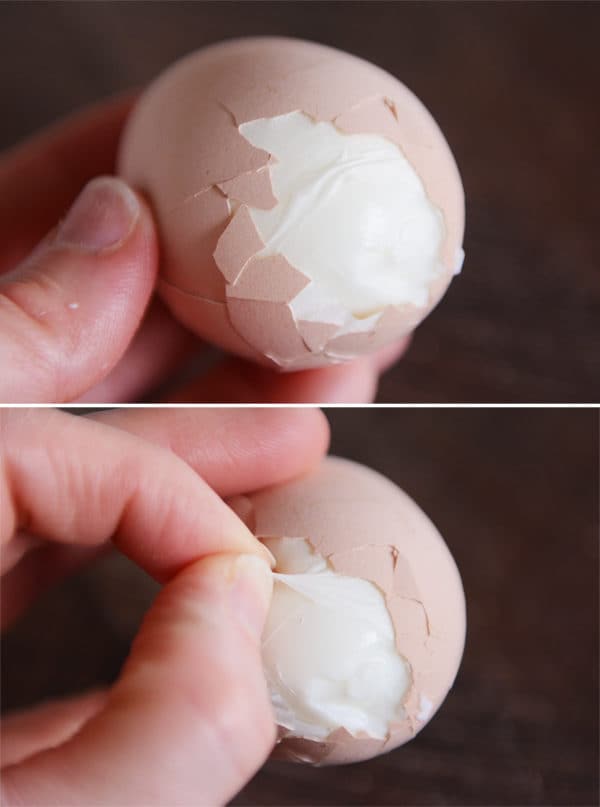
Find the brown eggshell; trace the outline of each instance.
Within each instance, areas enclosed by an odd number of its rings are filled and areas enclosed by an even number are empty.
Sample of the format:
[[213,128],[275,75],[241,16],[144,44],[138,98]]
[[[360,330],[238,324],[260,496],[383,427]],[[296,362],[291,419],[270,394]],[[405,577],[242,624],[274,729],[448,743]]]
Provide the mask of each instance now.
[[163,253],[169,256],[169,260],[163,263],[161,278],[184,293],[200,296],[213,301],[224,302],[226,298],[226,284],[227,280],[219,270],[216,262],[217,252],[224,229],[230,221],[230,215],[226,197],[216,188],[210,187],[187,201],[180,207],[172,209],[165,213],[160,222],[161,245]]
[[[257,359],[289,370],[345,361],[385,345],[411,331],[439,301],[456,270],[464,230],[464,198],[458,170],[441,131],[423,104],[397,79],[364,60],[319,44],[285,38],[257,38],[224,42],[201,50],[174,64],[147,89],[131,115],[120,148],[119,173],[150,196],[157,218],[163,247],[162,276],[171,286],[198,300],[197,324],[190,297],[164,296],[172,312],[190,328],[228,350],[238,352],[235,344],[246,344]],[[376,133],[397,144],[420,177],[431,202],[442,212],[445,233],[440,250],[440,272],[430,285],[428,302],[423,306],[389,306],[369,333],[343,333],[332,322],[296,322],[290,304],[302,287],[296,272],[280,273],[278,261],[239,284],[241,272],[263,245],[245,206],[269,209],[276,203],[269,172],[272,156],[252,146],[237,130],[241,123],[300,110],[317,121],[329,121],[346,133]],[[207,333],[203,299],[224,304],[227,318],[214,318]]]
[[[284,736],[282,729],[276,752],[277,757],[323,764],[355,762],[392,749],[410,740],[438,709],[454,681],[463,652],[466,625],[465,600],[459,573],[446,545],[436,528],[414,501],[389,480],[364,466],[338,458],[327,458],[315,470],[291,482],[232,500],[231,505],[258,538],[294,537],[307,539],[315,551],[323,555],[336,572],[369,580],[382,590],[394,626],[397,651],[410,666],[413,681],[403,699],[404,719],[392,724],[386,740],[352,736],[342,728],[322,742]],[[431,711],[426,720],[419,717],[421,695],[431,701]]]
[[219,189],[230,199],[261,209],[270,209],[278,203],[273,191],[268,166],[255,171],[251,171],[219,184]]
[[217,302],[204,298],[185,293],[163,281],[159,281],[158,287],[162,297],[169,306],[177,308],[180,322],[210,342],[212,332],[218,329],[221,334],[221,343],[224,349],[248,359],[264,362],[264,358],[241,337],[238,332],[234,330],[230,323],[229,314],[225,303]]

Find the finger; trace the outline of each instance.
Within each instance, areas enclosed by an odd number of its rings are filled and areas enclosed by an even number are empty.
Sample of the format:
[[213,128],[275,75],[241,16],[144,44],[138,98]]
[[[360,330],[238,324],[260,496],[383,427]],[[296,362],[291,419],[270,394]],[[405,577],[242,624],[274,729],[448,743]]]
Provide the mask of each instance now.
[[363,403],[373,401],[377,392],[378,372],[372,361],[367,358],[319,369],[285,373],[261,367],[238,359],[228,358],[212,368],[201,378],[177,390],[168,396],[167,402],[230,403]]
[[54,747],[64,742],[74,735],[90,718],[99,712],[106,702],[106,691],[93,691],[78,696],[53,700],[25,710],[3,715],[1,723],[2,757],[2,767],[15,764],[47,748]]
[[83,806],[88,804],[171,805],[224,804],[239,790],[265,760],[275,739],[275,731],[261,662],[260,637],[270,597],[271,577],[267,564],[254,558],[221,555],[193,563],[164,588],[145,620],[119,681],[111,692],[105,709],[86,723],[77,734],[61,746],[45,751],[3,771],[4,804],[54,804]]
[[267,553],[239,519],[188,465],[172,453],[125,432],[94,421],[51,410],[5,410],[0,410],[0,430],[3,446],[3,459],[0,494],[4,503],[0,530],[0,539],[4,545],[21,528],[48,540],[73,546],[98,547],[112,539],[120,550],[158,580],[167,580],[184,565],[205,554],[228,551]]
[[197,471],[209,486],[223,497],[244,493],[278,483],[299,475],[316,464],[327,451],[329,439],[329,428],[325,416],[318,410],[310,408],[286,409],[228,409],[186,408],[178,409],[151,408],[147,409],[119,409],[94,414],[89,417],[108,425],[122,429],[171,450]]
[[105,379],[82,395],[77,401],[92,403],[110,403],[142,400],[149,391],[161,384],[168,375],[176,371],[193,350],[199,351],[204,348],[192,334],[176,322],[161,302],[155,298],[145,316],[139,329],[123,357]]
[[114,173],[117,148],[121,130],[134,100],[133,94],[129,93],[91,106],[57,123],[0,156],[0,272],[13,267],[27,255],[33,247],[54,225],[58,216],[63,215],[87,182],[97,175]]
[[42,243],[22,265],[0,278],[0,364],[3,370],[0,380],[0,400],[24,402],[58,402],[72,400],[106,377],[124,353],[140,322],[151,295],[157,270],[157,242],[150,212],[144,202],[120,180],[104,177],[92,181],[84,190],[57,231]]

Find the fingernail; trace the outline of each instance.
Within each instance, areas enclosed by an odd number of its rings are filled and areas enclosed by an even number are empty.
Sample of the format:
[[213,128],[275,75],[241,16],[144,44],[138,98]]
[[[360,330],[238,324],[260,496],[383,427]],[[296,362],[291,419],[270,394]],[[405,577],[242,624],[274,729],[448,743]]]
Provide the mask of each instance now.
[[271,599],[273,582],[272,574],[268,564],[261,558],[255,555],[238,555],[234,562],[234,581],[230,590],[234,612],[243,628],[248,630],[252,636],[258,639],[261,636]]
[[129,235],[140,213],[140,207],[136,196],[123,181],[112,177],[100,177],[88,183],[70,209],[67,215],[58,228],[55,244],[74,247],[91,252],[104,250],[118,245]]

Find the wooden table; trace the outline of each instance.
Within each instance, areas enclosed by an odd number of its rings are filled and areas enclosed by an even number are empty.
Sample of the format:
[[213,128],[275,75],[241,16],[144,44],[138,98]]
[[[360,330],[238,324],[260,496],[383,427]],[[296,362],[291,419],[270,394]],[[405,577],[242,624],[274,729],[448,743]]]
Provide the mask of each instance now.
[[597,45],[600,26],[600,3],[508,3],[288,2],[0,4],[1,53],[0,58],[0,147],[7,146],[63,114],[126,87],[144,84],[179,56],[205,44],[238,35],[277,34],[314,39],[361,55],[395,74],[420,96],[441,124],[460,166],[467,194],[466,264],[441,305],[418,331],[410,354],[381,380],[380,401],[570,402],[600,400],[600,239],[598,217],[598,145],[600,134]]
[[[383,757],[349,767],[320,769],[269,763],[234,801],[236,805],[589,805],[598,804],[598,546],[597,542],[598,420],[596,412],[556,410],[347,410],[329,410],[333,431],[332,452],[372,465],[402,486],[434,520],[451,548],[462,574],[467,599],[468,629],[465,657],[454,688],[439,713],[413,742]],[[44,597],[28,615],[7,634],[2,643],[2,688],[5,709],[25,704],[50,695],[77,691],[115,678],[134,632],[157,587],[124,560],[115,557],[103,561]]]

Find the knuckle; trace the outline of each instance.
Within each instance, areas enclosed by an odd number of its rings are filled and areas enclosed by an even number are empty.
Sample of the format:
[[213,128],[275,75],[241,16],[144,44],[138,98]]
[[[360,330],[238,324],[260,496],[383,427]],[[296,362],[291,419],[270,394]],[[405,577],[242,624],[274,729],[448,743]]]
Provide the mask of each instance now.
[[31,387],[38,378],[44,389],[53,389],[55,400],[61,400],[64,393],[61,377],[61,366],[60,357],[73,356],[78,347],[77,330],[65,304],[61,289],[52,278],[39,271],[31,271],[26,277],[8,279],[0,289],[0,317],[3,332],[9,344],[14,344],[14,354],[19,356],[21,365],[25,358]]
[[62,302],[62,292],[55,280],[40,270],[32,269],[22,276],[10,278],[3,284],[0,295],[3,302],[5,313],[18,312],[40,328],[48,328],[60,314],[59,306]]

